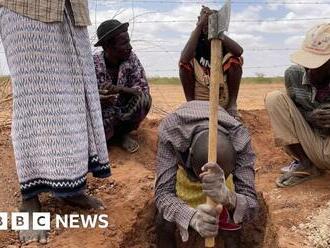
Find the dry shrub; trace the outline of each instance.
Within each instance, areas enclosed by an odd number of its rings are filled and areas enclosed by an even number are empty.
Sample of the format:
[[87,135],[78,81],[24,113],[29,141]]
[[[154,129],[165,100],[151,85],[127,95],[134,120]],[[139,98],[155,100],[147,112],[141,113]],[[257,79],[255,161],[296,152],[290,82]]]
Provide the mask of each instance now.
[[12,95],[12,91],[10,78],[6,77],[0,77],[0,131],[4,128],[9,128],[11,124],[11,111]]

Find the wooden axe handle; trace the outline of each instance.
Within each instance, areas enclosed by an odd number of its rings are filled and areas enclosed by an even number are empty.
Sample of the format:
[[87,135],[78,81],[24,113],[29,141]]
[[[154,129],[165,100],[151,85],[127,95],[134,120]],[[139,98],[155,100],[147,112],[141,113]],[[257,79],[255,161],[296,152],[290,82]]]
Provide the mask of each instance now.
[[[209,129],[208,152],[208,162],[212,162],[217,163],[217,148],[218,116],[219,94],[219,89],[220,83],[223,84],[224,82],[222,63],[223,56],[222,51],[222,45],[221,40],[217,39],[211,39],[211,75],[210,88],[209,119]],[[205,243],[205,247],[215,247],[215,238],[206,238]],[[207,204],[214,208],[217,205],[211,198],[207,197]]]

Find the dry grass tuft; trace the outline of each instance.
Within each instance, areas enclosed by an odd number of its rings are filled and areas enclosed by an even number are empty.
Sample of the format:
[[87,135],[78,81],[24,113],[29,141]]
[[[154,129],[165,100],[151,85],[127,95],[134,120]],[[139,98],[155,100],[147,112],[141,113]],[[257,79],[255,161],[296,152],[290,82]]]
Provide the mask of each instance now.
[[0,77],[0,130],[4,129],[5,128],[10,128],[11,124],[12,96],[12,91],[10,78],[6,77]]

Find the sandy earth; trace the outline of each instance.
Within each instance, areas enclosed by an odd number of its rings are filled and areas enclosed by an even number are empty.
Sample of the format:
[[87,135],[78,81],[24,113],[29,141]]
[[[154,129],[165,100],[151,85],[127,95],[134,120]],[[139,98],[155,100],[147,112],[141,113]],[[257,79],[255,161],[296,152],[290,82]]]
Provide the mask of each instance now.
[[[185,100],[181,85],[151,85],[151,93],[153,97],[153,104],[155,107],[150,115],[157,117],[165,112],[170,112],[174,110]],[[240,109],[249,110],[264,109],[264,99],[266,94],[271,91],[280,89],[284,88],[282,84],[258,84],[260,85],[252,84],[242,84],[240,88],[238,99],[238,104]]]
[[[279,175],[279,168],[291,160],[279,149],[274,147],[271,130],[266,112],[263,108],[263,98],[268,91],[281,88],[281,85],[243,85],[241,89],[239,104],[244,122],[250,130],[257,156],[256,171],[256,187],[259,192],[260,203],[263,206],[255,224],[251,224],[245,227],[245,234],[242,238],[243,247],[263,247],[267,248],[276,247],[286,248],[315,247],[329,247],[330,179],[329,172],[317,179],[290,189],[277,189],[273,182]],[[130,155],[115,147],[110,147],[110,157],[113,167],[113,177],[102,180],[89,178],[88,192],[102,199],[108,208],[100,213],[108,214],[110,226],[105,229],[68,229],[52,230],[50,234],[50,243],[42,247],[97,248],[141,248],[154,247],[154,228],[153,223],[155,211],[153,202],[154,164],[157,140],[157,128],[160,117],[169,112],[183,101],[183,97],[180,86],[158,86],[152,88],[155,107],[149,117],[135,134],[141,145],[140,149],[136,154]],[[20,197],[18,187],[13,151],[10,138],[10,128],[0,128],[0,211],[14,211],[19,205]],[[44,194],[42,198],[43,210],[62,215],[68,213],[96,213],[65,206],[51,198],[48,194]],[[0,247],[19,247],[16,233],[12,231],[0,231]],[[36,243],[25,247],[39,247]],[[318,234],[324,231],[324,235]]]
[[[307,222],[303,223],[298,226],[299,230],[303,233],[306,233],[308,238],[313,245],[317,248],[326,247],[330,247],[330,231],[329,233],[330,227],[329,219],[330,213],[330,201],[329,201],[326,206],[318,210],[312,215],[307,218]],[[294,231],[298,230],[297,229],[294,225],[291,229]]]

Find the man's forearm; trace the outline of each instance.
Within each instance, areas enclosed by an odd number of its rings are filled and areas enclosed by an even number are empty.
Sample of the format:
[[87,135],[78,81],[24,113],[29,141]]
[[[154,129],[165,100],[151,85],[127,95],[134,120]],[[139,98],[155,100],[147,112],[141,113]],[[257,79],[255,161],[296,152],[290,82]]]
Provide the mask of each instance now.
[[202,31],[202,27],[201,25],[197,25],[195,29],[192,33],[189,39],[182,52],[181,53],[180,62],[187,63],[191,61],[193,59],[198,42],[200,36]]
[[187,101],[190,101],[194,100],[195,94],[195,81],[193,73],[184,68],[180,67],[179,73],[181,82],[183,87],[184,93]]
[[249,138],[249,140],[242,150],[238,148],[239,152],[236,161],[236,168],[233,174],[234,181],[235,187],[235,192],[236,198],[235,209],[233,215],[235,223],[239,223],[243,221],[247,221],[253,218],[257,212],[258,206],[257,196],[255,188],[255,171],[254,167],[255,161],[255,154],[254,154],[248,131],[245,127],[241,126],[238,132],[236,132],[237,137],[242,141]]
[[223,42],[223,46],[231,53],[235,56],[238,57],[240,57],[241,56],[243,52],[243,48],[236,42],[230,38],[226,35],[224,35],[224,37],[222,41]]
[[120,86],[119,90],[119,94],[123,94],[136,95],[140,93],[141,91],[139,89],[135,88]]
[[235,192],[229,192],[228,197],[228,204],[224,207],[227,207],[228,210],[235,210],[236,206],[237,197]]

